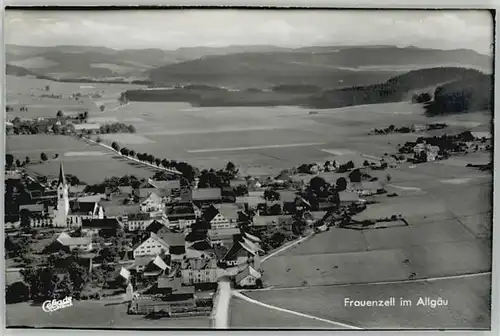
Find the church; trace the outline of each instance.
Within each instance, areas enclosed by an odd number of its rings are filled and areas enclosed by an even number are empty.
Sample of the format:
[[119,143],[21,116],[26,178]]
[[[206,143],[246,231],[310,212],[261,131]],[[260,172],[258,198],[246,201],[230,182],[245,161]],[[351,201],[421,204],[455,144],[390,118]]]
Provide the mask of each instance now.
[[[53,227],[73,229],[81,227],[83,219],[104,219],[104,214],[103,209],[98,202],[79,201],[78,199],[70,200],[69,193],[69,186],[65,177],[63,165],[61,163],[59,171],[59,176],[56,190],[57,194],[57,205],[52,211],[50,223]],[[39,219],[32,219],[31,227],[37,227],[42,226]]]

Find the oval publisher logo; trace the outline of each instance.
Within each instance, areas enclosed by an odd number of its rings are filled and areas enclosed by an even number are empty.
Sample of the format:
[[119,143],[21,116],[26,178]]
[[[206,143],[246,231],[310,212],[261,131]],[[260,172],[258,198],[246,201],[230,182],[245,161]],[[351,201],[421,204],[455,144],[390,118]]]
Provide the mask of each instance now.
[[67,297],[61,300],[55,300],[57,299],[49,300],[45,301],[42,305],[42,310],[45,312],[53,312],[63,308],[69,307],[73,305],[72,302],[72,297]]

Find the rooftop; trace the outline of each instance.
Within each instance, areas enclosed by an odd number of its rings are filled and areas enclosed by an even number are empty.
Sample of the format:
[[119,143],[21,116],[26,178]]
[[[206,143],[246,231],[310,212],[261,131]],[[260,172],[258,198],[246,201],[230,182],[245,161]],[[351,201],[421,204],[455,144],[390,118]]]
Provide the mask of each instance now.
[[221,189],[219,188],[200,188],[192,191],[192,199],[195,201],[216,200],[220,200],[221,198]]

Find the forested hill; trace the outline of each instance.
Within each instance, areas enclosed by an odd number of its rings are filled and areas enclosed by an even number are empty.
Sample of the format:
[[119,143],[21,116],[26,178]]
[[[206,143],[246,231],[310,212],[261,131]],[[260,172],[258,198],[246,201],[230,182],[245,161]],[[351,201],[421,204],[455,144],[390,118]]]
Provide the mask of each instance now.
[[493,111],[493,75],[479,74],[471,78],[468,78],[455,81],[437,87],[434,93],[434,99],[426,105],[426,112],[428,116],[433,116],[445,114],[460,113],[485,110]]
[[327,90],[310,98],[306,105],[310,107],[319,108],[333,108],[357,105],[396,102],[407,100],[409,93],[420,89],[425,89],[429,87],[436,87],[450,82],[461,81],[475,81],[478,77],[487,76],[477,70],[451,67],[442,68],[438,68],[415,70],[399,76],[394,77],[383,83],[379,84],[352,87],[340,89]]

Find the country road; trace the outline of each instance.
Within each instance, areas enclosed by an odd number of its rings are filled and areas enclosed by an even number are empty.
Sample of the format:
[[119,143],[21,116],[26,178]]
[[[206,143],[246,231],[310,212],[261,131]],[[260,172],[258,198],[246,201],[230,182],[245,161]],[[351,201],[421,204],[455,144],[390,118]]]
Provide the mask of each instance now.
[[231,285],[230,280],[226,277],[224,277],[219,280],[218,287],[214,304],[214,308],[212,314],[212,324],[213,328],[218,329],[229,329],[229,306],[232,293]]

